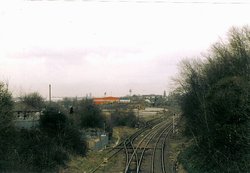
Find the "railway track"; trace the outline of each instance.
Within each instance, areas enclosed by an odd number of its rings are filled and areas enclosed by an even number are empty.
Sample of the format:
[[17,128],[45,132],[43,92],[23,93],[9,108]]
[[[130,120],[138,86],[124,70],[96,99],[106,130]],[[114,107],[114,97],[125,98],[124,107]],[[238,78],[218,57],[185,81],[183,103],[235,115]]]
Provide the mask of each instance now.
[[[126,161],[126,166],[124,172],[125,173],[135,172],[137,173],[142,172],[141,169],[143,162],[143,160],[147,160],[149,159],[145,159],[144,156],[146,152],[150,155],[153,155],[155,158],[157,145],[165,132],[167,131],[167,135],[164,136],[166,136],[162,142],[162,147],[161,149],[162,153],[160,157],[158,158],[162,158],[162,162],[161,160],[162,165],[162,169],[163,171],[165,167],[164,164],[164,152],[165,142],[171,128],[171,124],[167,124],[166,120],[156,125],[151,129],[143,133],[147,134],[136,143],[136,147],[134,147],[133,152],[130,156],[130,159]],[[153,149],[153,152],[151,153],[148,152],[151,150]],[[156,142],[153,140],[157,139]],[[136,157],[137,155],[137,159]]]
[[[145,133],[147,135],[143,135],[142,139],[139,140],[136,145],[135,149],[134,149],[129,161],[125,168],[125,173],[130,172],[134,172],[134,171],[138,172],[142,161],[143,155],[150,141],[153,139],[157,132],[157,130],[161,128],[164,124],[165,123],[159,123],[152,128],[154,129],[149,129],[143,133]],[[135,167],[134,169],[131,165],[134,156],[137,156],[137,159],[135,164],[134,162]],[[140,158],[138,158],[138,155],[140,154]]]
[[[154,149],[152,153],[151,162],[151,173],[157,173],[161,170],[162,173],[166,173],[165,164],[165,150],[167,137],[169,137],[169,135],[172,129],[171,128],[171,124],[165,128],[160,134],[155,143]],[[161,158],[160,165],[160,170],[155,168],[156,163],[160,164],[159,163],[159,158]],[[157,150],[158,152],[158,157],[156,157],[157,155]],[[161,139],[161,144],[160,142]]]
[[[112,170],[110,168],[109,172],[138,173],[165,173],[169,172],[169,171],[173,173],[172,164],[165,163],[165,157],[164,157],[167,153],[166,147],[167,147],[166,142],[172,133],[172,123],[169,123],[169,121],[159,118],[146,122],[144,127],[140,128],[133,134],[125,139],[116,146],[108,151],[107,154],[106,160],[109,160],[115,157],[116,158],[121,160],[121,165],[113,167]],[[90,173],[94,173],[100,168],[103,163],[101,163],[97,168],[93,169]],[[123,171],[121,166],[124,165]]]
[[[125,168],[128,163],[131,157],[128,155],[131,155],[131,153],[132,152],[128,151],[132,149],[134,151],[135,149],[133,143],[138,136],[139,136],[146,131],[150,129],[154,126],[162,121],[162,119],[161,118],[157,118],[146,122],[144,126],[138,130],[133,134],[131,135],[114,147],[107,152],[106,160],[102,162],[96,167],[88,172],[90,173],[94,173],[98,171],[104,163],[112,158],[122,151],[124,150],[125,152],[126,157]],[[136,161],[137,159],[138,161],[137,154],[137,153],[133,154],[132,154]]]

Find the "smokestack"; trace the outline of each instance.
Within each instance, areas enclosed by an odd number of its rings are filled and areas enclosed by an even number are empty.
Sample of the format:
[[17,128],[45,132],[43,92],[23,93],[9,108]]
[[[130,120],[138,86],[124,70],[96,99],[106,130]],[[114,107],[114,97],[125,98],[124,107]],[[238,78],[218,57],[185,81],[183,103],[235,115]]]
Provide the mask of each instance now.
[[51,104],[51,84],[49,84],[49,101]]

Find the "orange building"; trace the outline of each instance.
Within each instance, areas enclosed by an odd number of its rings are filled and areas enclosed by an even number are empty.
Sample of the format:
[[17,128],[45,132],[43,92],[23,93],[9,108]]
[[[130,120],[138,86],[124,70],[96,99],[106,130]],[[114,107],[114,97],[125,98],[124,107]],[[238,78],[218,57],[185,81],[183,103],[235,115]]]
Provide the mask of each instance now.
[[119,97],[104,97],[100,98],[95,98],[93,99],[94,103],[98,105],[103,104],[107,104],[117,102],[119,102]]

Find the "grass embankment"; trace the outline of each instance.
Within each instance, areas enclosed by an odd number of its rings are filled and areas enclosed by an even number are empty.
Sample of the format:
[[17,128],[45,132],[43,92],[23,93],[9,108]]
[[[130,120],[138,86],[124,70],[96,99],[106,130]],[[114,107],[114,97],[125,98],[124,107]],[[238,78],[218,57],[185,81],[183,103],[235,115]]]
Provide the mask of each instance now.
[[[91,171],[91,170],[95,168],[102,163],[106,156],[107,151],[111,148],[116,145],[125,138],[130,135],[136,131],[137,130],[133,128],[123,127],[115,127],[113,130],[113,138],[111,144],[105,150],[101,151],[89,151],[85,157],[73,156],[70,157],[70,161],[67,164],[67,168],[62,171],[64,173],[87,173]],[[106,166],[105,164],[105,169],[106,171],[110,169],[110,168],[114,166],[114,164],[111,160],[111,162],[108,162]]]
[[168,147],[170,152],[169,151],[169,155],[168,160],[171,165],[171,168],[173,165],[177,165],[175,167],[177,173],[187,173],[187,172],[183,167],[182,162],[181,164],[179,160],[180,158],[180,153],[182,153],[186,147],[190,145],[190,140],[185,137],[182,132],[183,132],[184,126],[184,122],[183,120],[179,122],[175,129],[175,131],[174,135],[172,135],[168,143]]

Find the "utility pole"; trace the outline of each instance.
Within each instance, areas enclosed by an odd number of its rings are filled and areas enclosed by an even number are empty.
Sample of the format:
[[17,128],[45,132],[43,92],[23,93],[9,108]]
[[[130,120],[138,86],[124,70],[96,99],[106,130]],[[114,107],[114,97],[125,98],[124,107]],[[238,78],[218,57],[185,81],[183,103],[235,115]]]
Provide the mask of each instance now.
[[140,106],[138,104],[137,111],[137,117],[138,121],[137,119],[138,126],[139,128],[140,116],[139,118],[140,110]]
[[49,84],[49,103],[51,103],[51,84]]
[[175,124],[174,120],[175,118],[175,114],[173,114],[173,135],[175,130],[174,129]]

